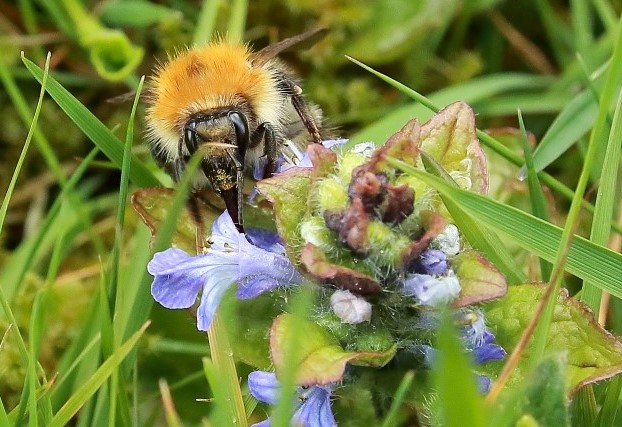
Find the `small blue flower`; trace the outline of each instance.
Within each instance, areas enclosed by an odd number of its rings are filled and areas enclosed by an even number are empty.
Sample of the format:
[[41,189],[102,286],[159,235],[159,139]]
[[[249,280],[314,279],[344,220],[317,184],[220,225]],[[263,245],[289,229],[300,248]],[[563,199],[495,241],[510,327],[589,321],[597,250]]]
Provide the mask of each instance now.
[[479,364],[491,360],[502,360],[506,355],[505,350],[500,346],[493,343],[495,336],[486,326],[484,316],[481,310],[465,309],[458,312],[458,322],[462,324],[461,337],[466,349],[472,353],[475,363]]
[[476,376],[476,380],[478,388],[481,394],[486,395],[490,390],[492,382],[490,378],[488,376],[480,374],[475,374]]
[[440,275],[446,273],[448,268],[447,255],[443,251],[436,249],[426,249],[416,261],[414,267],[416,273],[421,273],[429,275]]
[[446,305],[452,301],[459,295],[461,288],[458,278],[453,274],[437,277],[425,274],[412,274],[406,277],[401,292],[406,296],[414,296],[421,305],[436,307]]
[[[331,409],[331,388],[328,386],[315,385],[310,387],[298,387],[297,392],[297,405],[292,420],[296,426],[300,425],[306,427],[336,427],[337,425]],[[248,385],[250,393],[259,401],[272,405],[277,403],[279,391],[279,383],[274,373],[263,371],[254,371],[249,374],[248,379]],[[270,418],[259,423],[254,424],[252,427],[270,427]]]
[[250,243],[245,235],[237,231],[229,215],[226,211],[214,223],[212,227],[211,245],[205,254],[191,256],[177,248],[170,248],[154,255],[147,268],[154,277],[151,290],[153,298],[163,306],[171,309],[188,308],[194,304],[199,290],[203,289],[197,315],[197,329],[204,331],[208,330],[222,296],[234,282],[238,282],[237,298],[248,299],[279,286],[302,283],[303,278],[287,258],[283,246],[276,242],[273,235],[267,235],[263,232],[254,232],[249,230]]

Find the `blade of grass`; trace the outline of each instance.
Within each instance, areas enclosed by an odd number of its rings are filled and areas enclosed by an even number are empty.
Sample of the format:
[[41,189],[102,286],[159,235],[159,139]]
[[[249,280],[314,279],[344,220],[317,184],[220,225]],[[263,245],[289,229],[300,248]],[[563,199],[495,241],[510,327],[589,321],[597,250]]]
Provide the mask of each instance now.
[[229,42],[238,43],[242,41],[246,24],[246,20],[248,7],[248,0],[234,0],[230,2],[231,8],[231,13],[228,24],[226,37]]
[[100,366],[92,376],[71,396],[54,416],[54,417],[48,425],[50,427],[63,427],[76,414],[85,403],[101,386],[111,374],[114,369],[122,362],[125,357],[135,346],[150,323],[148,321],[124,343],[105,361]]
[[[294,409],[292,396],[295,396],[297,369],[297,364],[300,359],[299,354],[300,345],[298,343],[305,338],[295,333],[299,328],[293,327],[288,329],[284,342],[287,343],[287,348],[282,349],[286,359],[282,365],[286,368],[279,372],[279,383],[280,387],[278,401],[271,414],[271,425],[275,427],[290,427]],[[288,312],[294,314],[293,319],[294,322],[301,322],[307,318],[312,308],[315,297],[314,289],[310,286],[302,286],[297,294],[292,299]]]
[[601,427],[615,427],[616,416],[619,409],[619,399],[622,388],[622,376],[618,375],[610,380],[607,389],[604,401],[595,421],[593,425]]
[[593,4],[602,22],[607,30],[607,33],[615,33],[617,26],[617,13],[611,4],[605,0],[592,0],[592,4]]
[[42,249],[43,243],[48,234],[62,230],[57,221],[66,220],[65,218],[59,218],[59,214],[64,201],[68,198],[70,193],[79,181],[92,161],[99,151],[95,147],[85,158],[74,173],[50,208],[46,217],[40,227],[40,231],[36,234],[32,240],[27,241],[18,248],[13,254],[13,262],[9,264],[2,270],[2,274],[0,278],[6,298],[12,299],[17,287],[23,280],[26,273],[32,264],[38,252]]
[[438,396],[442,412],[443,425],[452,427],[467,426],[477,427],[485,425],[486,415],[486,408],[475,381],[475,376],[455,330],[452,320],[452,316],[447,311],[443,313],[439,329],[437,345],[438,349],[438,357],[433,368],[433,376],[438,392]]
[[0,425],[6,426],[10,426],[12,425],[9,419],[5,408],[1,396],[0,398]]
[[248,426],[246,414],[235,363],[234,354],[229,341],[227,326],[228,322],[221,308],[214,316],[208,332],[208,336],[211,359],[214,368],[218,373],[218,378],[215,384],[218,388],[213,388],[213,393],[217,400],[220,398],[221,402],[226,402],[226,406],[220,407],[227,409],[219,414],[225,418],[220,420],[216,425],[234,425],[244,427]]
[[[108,284],[108,297],[110,312],[115,313],[120,301],[124,299],[123,293],[118,294],[120,253],[123,241],[123,233],[128,195],[129,179],[131,171],[131,151],[133,143],[134,131],[134,121],[140,96],[145,78],[143,76],[140,81],[135,97],[129,119],[127,128],[123,154],[123,159],[121,167],[121,175],[118,199],[118,207],[116,215],[114,244],[111,252],[110,280]],[[124,324],[125,320],[119,323]],[[117,334],[117,340],[119,339]]]
[[[134,121],[144,81],[144,75],[139,83],[128,122],[121,169],[121,176],[115,227],[115,237],[111,255],[111,262],[107,284],[107,305],[106,309],[107,313],[114,313],[114,326],[110,315],[102,324],[102,337],[108,336],[109,340],[102,340],[104,355],[107,356],[116,350],[121,340],[122,330],[116,325],[125,325],[127,316],[122,309],[125,298],[124,288],[119,286],[119,268],[121,248],[123,243],[123,234],[129,182],[131,151],[133,141]],[[117,401],[119,401],[120,417],[130,423],[129,405],[126,394],[118,392],[119,388],[125,390],[125,382],[121,373],[116,370],[111,374],[108,413],[109,426],[113,427],[117,422]]]
[[[13,192],[20,172],[31,142],[37,124],[41,109],[49,72],[50,55],[48,55],[44,67],[39,97],[28,133],[10,181],[1,205],[0,208],[0,233],[1,233],[11,197]],[[0,68],[4,69],[1,65]]]
[[390,407],[381,427],[390,427],[395,426],[397,422],[397,418],[401,403],[402,403],[405,398],[407,393],[411,386],[414,378],[414,371],[407,371],[401,381],[399,386],[394,396]]
[[214,34],[219,9],[223,4],[222,0],[204,0],[198,18],[193,37],[193,45],[198,46],[202,45],[210,41]]
[[[527,179],[532,210],[533,214],[537,217],[548,222],[549,218],[546,202],[534,165],[531,148],[527,136],[521,112],[519,109],[518,116],[521,134],[521,141],[523,145],[523,150],[525,158],[527,174]],[[550,278],[552,270],[552,265],[544,259],[540,259],[541,280],[547,283]]]
[[563,68],[570,60],[573,47],[572,40],[572,29],[556,14],[556,10],[547,0],[536,0],[535,3],[547,34],[547,39],[552,48],[558,64]]
[[570,5],[571,19],[573,31],[574,45],[575,49],[580,55],[584,53],[592,43],[593,36],[592,38],[591,30],[593,23],[593,16],[591,12],[589,2],[585,0],[571,0]]
[[[616,188],[619,183],[618,178],[620,159],[620,150],[619,141],[622,140],[622,90],[619,94],[613,119],[613,123],[605,149],[604,161],[601,167],[601,171],[599,183],[599,189],[597,193],[590,240],[597,244],[606,245],[610,234],[610,229],[607,224],[613,217],[615,205],[617,201],[617,192]],[[582,289],[581,299],[596,313],[599,312],[602,291],[590,282],[584,282]]]
[[[202,150],[198,150],[191,158],[187,165],[181,180],[177,186],[173,200],[165,218],[160,225],[153,245],[151,254],[146,250],[144,257],[141,257],[139,263],[137,258],[132,266],[132,270],[138,269],[139,273],[139,279],[134,282],[140,284],[134,297],[126,324],[119,323],[119,328],[124,331],[124,336],[127,336],[135,331],[138,326],[147,319],[153,305],[153,300],[150,294],[150,287],[152,280],[151,276],[147,273],[146,266],[148,260],[154,252],[162,251],[166,249],[169,244],[177,226],[177,219],[183,208],[191,187],[191,183],[195,173],[203,157]],[[126,372],[131,369],[131,365],[125,366]]]
[[159,387],[162,398],[162,402],[166,419],[167,425],[171,427],[182,427],[183,425],[175,408],[170,390],[165,379],[160,379],[159,383]]
[[230,425],[234,422],[231,418],[232,414],[235,410],[232,406],[232,403],[227,399],[226,390],[226,381],[213,362],[210,358],[203,358],[203,368],[205,377],[208,381],[214,397],[215,406],[212,417],[213,425]]
[[353,58],[346,56],[347,59],[368,71],[417,102],[397,109],[396,109],[381,120],[363,129],[352,136],[349,143],[354,144],[360,142],[374,141],[378,143],[386,140],[390,135],[392,129],[398,129],[411,118],[416,117],[425,122],[433,113],[439,111],[438,105],[445,105],[458,100],[465,100],[471,103],[508,91],[514,91],[526,88],[541,89],[549,85],[552,81],[550,77],[515,74],[494,75],[486,76],[455,86],[450,87],[439,91],[427,98],[397,81],[376,71],[372,68]]

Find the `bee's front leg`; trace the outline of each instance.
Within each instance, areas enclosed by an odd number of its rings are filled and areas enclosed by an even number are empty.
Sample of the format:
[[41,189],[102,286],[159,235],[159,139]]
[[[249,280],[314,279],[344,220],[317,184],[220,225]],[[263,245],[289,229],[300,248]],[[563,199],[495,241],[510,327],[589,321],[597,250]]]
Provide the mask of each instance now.
[[267,159],[267,162],[264,168],[263,177],[264,179],[270,177],[276,171],[277,149],[277,144],[273,128],[271,124],[266,122],[260,124],[251,136],[251,147],[255,147],[259,145],[263,139],[264,143],[264,155]]

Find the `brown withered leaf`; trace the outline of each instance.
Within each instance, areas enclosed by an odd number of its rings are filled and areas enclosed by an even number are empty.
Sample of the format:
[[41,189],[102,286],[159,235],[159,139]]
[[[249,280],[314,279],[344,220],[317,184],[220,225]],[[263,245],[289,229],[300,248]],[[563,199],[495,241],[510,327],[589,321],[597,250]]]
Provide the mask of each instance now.
[[375,151],[370,159],[366,164],[370,172],[381,173],[390,168],[385,159],[389,157],[397,158],[410,165],[415,166],[418,160],[421,127],[417,119],[413,119],[408,122],[397,132],[390,137],[384,145]]
[[310,144],[307,148],[307,152],[310,160],[313,166],[312,170],[313,172],[313,177],[323,177],[330,173],[337,162],[337,155],[334,151],[319,144]]
[[415,194],[413,189],[405,184],[397,186],[387,185],[386,189],[388,194],[386,200],[386,206],[381,220],[385,223],[399,224],[414,211],[414,204]]
[[407,270],[418,259],[421,254],[429,245],[432,240],[443,231],[446,225],[446,221],[441,214],[430,211],[420,213],[425,232],[419,238],[411,243],[402,254],[402,269]]
[[325,212],[324,217],[326,225],[329,229],[338,233],[339,242],[353,251],[356,255],[365,256],[369,249],[367,231],[369,223],[369,217],[365,211],[361,200],[357,197],[351,201],[350,206],[345,211],[337,213]]
[[375,279],[363,273],[358,272],[343,266],[333,264],[328,260],[320,249],[311,243],[307,243],[302,249],[301,260],[306,269],[310,274],[324,283],[332,284],[342,289],[361,295],[365,295],[375,293],[381,291],[382,287]]

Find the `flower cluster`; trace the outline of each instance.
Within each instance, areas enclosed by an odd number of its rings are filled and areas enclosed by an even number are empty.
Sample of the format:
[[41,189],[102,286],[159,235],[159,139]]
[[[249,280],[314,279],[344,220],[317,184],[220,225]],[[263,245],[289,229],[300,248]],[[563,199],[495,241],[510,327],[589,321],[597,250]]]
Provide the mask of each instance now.
[[[304,279],[298,268],[305,271],[309,280],[319,285],[318,302],[305,338],[316,341],[304,346],[312,357],[302,358],[300,370],[309,374],[297,391],[294,423],[311,427],[337,426],[331,408],[331,391],[338,381],[355,381],[355,376],[343,377],[346,363],[363,367],[383,367],[399,353],[423,354],[425,364],[408,368],[432,367],[437,351],[433,345],[439,309],[453,308],[464,348],[476,365],[505,358],[505,350],[494,342],[495,336],[486,325],[483,313],[472,305],[504,295],[506,288],[505,278],[480,254],[461,239],[460,231],[434,191],[422,182],[392,166],[388,159],[397,158],[414,167],[422,168],[420,152],[425,149],[465,189],[484,192],[487,186],[484,159],[475,138],[462,138],[449,149],[436,139],[445,128],[455,128],[444,116],[423,126],[411,121],[382,147],[374,151],[369,143],[348,148],[342,139],[309,146],[306,154],[295,153],[283,160],[279,174],[258,184],[259,192],[273,204],[276,224],[280,237],[271,232],[249,229],[244,234],[238,232],[227,213],[222,214],[213,224],[209,247],[203,254],[191,256],[176,248],[155,254],[147,269],[155,277],[152,287],[153,298],[167,308],[189,308],[202,290],[197,316],[198,329],[207,330],[220,300],[229,287],[237,283],[237,298],[248,299],[276,288],[301,284]],[[249,391],[260,402],[276,404],[279,387],[277,376],[284,352],[280,339],[287,335],[275,330],[278,317],[270,331],[270,354],[277,373],[257,371],[248,376]],[[490,377],[479,375],[478,380],[483,394],[490,388]],[[475,134],[471,111],[467,113],[468,133]],[[465,114],[464,104],[459,104],[451,114]],[[269,419],[254,426],[270,426]],[[292,166],[293,158],[300,159],[298,166]]]

